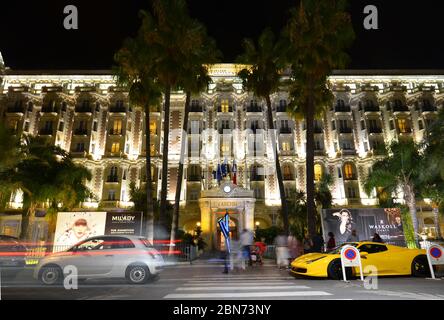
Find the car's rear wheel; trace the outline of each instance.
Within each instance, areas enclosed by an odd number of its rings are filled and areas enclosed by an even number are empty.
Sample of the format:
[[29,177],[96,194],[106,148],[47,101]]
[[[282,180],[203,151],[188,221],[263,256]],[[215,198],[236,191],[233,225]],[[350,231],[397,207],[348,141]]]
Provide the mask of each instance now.
[[45,266],[41,269],[39,278],[42,283],[46,285],[54,285],[62,283],[63,278],[63,274],[62,270],[59,266],[55,265],[47,265],[49,266]]
[[144,284],[150,279],[151,275],[149,268],[145,265],[139,264],[135,264],[137,265],[131,265],[127,268],[126,273],[126,278],[129,283],[134,284]]
[[415,257],[412,263],[411,269],[412,275],[412,276],[417,277],[431,277],[429,265],[427,259],[428,258],[424,255],[420,255],[416,257]]
[[[328,264],[327,270],[328,276],[330,279],[337,280],[343,280],[343,277],[342,264],[340,259],[336,259],[332,261]],[[353,275],[352,269],[350,267],[346,267],[345,271],[347,279],[351,279]]]

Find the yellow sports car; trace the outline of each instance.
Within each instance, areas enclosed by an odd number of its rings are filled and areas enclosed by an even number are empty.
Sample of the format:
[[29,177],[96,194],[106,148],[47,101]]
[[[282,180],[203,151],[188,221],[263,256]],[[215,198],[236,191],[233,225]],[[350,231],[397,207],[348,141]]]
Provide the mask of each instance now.
[[[425,250],[417,249],[412,249],[386,244],[371,242],[355,242],[346,244],[356,247],[360,253],[363,270],[363,274],[366,275],[365,270],[366,266],[376,266],[378,276],[407,275],[422,277],[430,276],[430,271]],[[322,277],[334,279],[343,279],[340,251],[344,244],[327,253],[314,253],[306,254],[295,259],[291,264],[291,272],[294,274],[315,277]],[[358,267],[346,267],[346,278],[360,275]]]

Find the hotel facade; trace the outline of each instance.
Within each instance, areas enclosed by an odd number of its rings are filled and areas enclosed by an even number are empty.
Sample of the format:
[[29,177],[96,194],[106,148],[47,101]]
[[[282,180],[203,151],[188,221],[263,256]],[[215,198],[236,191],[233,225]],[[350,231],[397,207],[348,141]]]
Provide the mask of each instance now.
[[[182,138],[187,140],[184,174],[181,193],[180,227],[190,233],[199,223],[207,240],[218,246],[222,241],[215,220],[228,210],[232,213],[232,229],[235,233],[246,227],[252,229],[256,226],[264,228],[277,224],[279,220],[280,199],[269,140],[265,101],[244,90],[240,79],[236,76],[239,66],[232,64],[211,65],[210,72],[213,81],[205,92],[192,97],[187,134],[182,132],[185,100],[185,92],[172,92],[170,114],[165,117],[161,108],[151,113],[149,132],[145,133],[144,110],[128,102],[128,93],[117,86],[110,71],[20,71],[7,69],[0,82],[0,119],[17,135],[25,134],[45,136],[54,144],[71,153],[75,160],[89,169],[93,177],[88,186],[96,197],[82,204],[79,210],[131,210],[129,187],[131,181],[141,187],[145,182],[145,153],[150,152],[152,159],[152,175],[154,195],[160,199],[162,149],[163,143],[168,143],[168,200],[174,201]],[[322,119],[315,121],[315,179],[319,180],[323,173],[329,173],[335,182],[331,190],[335,206],[352,208],[378,206],[376,194],[367,195],[363,188],[363,181],[372,165],[378,158],[378,146],[389,144],[392,140],[411,139],[420,143],[444,102],[444,74],[416,71],[337,71],[329,78],[336,98]],[[286,193],[292,190],[305,190],[305,144],[306,127],[303,120],[295,120],[285,111],[289,99],[288,92],[282,91],[271,95],[274,123],[277,132],[278,148]],[[421,201],[418,205],[418,216],[421,229],[432,237],[436,236],[431,205]],[[237,165],[236,184],[228,177],[218,183],[214,178],[214,171],[224,162]],[[22,194],[18,191],[11,196],[9,206],[12,210],[22,207]],[[170,137],[162,137],[164,118],[170,123]],[[151,134],[151,146],[145,146],[145,134]]]

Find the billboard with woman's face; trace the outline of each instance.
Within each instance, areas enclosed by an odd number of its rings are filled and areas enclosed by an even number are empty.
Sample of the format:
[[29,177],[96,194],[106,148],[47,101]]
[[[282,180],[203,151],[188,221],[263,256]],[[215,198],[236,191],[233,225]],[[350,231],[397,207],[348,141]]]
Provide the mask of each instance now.
[[106,221],[107,212],[59,212],[58,215],[55,236],[54,251],[61,251],[81,241],[91,237],[104,234]]
[[322,210],[322,218],[323,232],[326,239],[329,232],[333,233],[337,243],[353,241],[354,237],[351,237],[352,231],[355,230],[360,241],[371,240],[376,232],[384,242],[391,242],[394,244],[401,244],[405,240],[404,236],[400,208],[394,208],[385,209],[381,208],[373,208],[351,209],[344,208],[342,209],[326,209]]

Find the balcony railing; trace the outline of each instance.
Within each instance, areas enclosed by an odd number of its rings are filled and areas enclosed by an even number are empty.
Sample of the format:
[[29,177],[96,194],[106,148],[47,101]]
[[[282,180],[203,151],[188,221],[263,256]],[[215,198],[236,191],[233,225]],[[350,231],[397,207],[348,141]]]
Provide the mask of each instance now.
[[422,108],[422,112],[435,112],[437,111],[437,107],[432,105],[427,105],[429,106],[423,106]]
[[279,106],[276,108],[276,112],[285,112],[287,111],[287,107],[285,106]]
[[250,178],[250,181],[264,181],[264,175],[252,174]]
[[399,134],[410,134],[412,133],[412,129],[410,127],[406,127],[408,128],[404,128],[402,131],[400,128],[397,129]]
[[316,127],[315,125],[314,129],[314,133],[317,134],[322,134],[323,132],[323,128],[319,127]]
[[344,175],[344,180],[350,181],[351,180],[357,180],[357,175],[355,174],[351,174],[353,175],[345,176]]
[[217,109],[217,112],[221,113],[225,113],[229,112],[229,113],[233,112],[233,107],[231,106],[228,107],[228,110],[224,109],[223,110],[221,106],[220,105]]
[[50,106],[43,106],[41,110],[42,113],[57,113],[59,112],[59,108]]
[[122,130],[110,130],[110,133],[108,134],[113,135],[122,135]]
[[285,175],[284,173],[283,178],[284,179],[282,180],[287,181],[295,180],[295,179],[294,175],[289,174]]
[[191,106],[190,108],[190,112],[203,112],[203,110],[202,106]]

